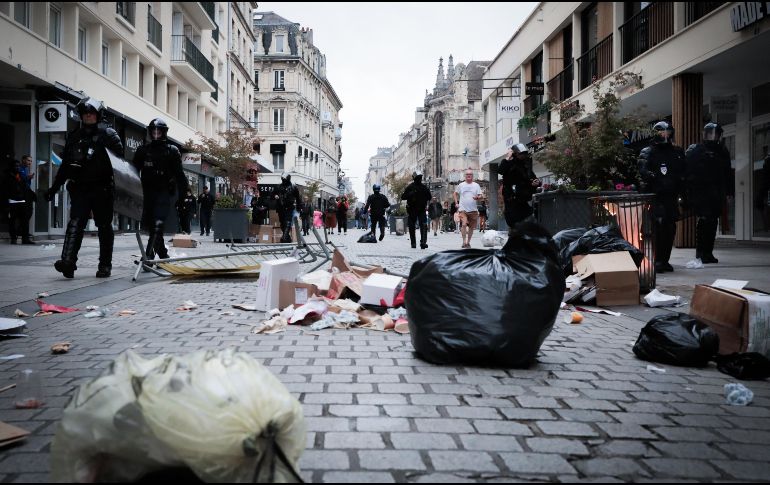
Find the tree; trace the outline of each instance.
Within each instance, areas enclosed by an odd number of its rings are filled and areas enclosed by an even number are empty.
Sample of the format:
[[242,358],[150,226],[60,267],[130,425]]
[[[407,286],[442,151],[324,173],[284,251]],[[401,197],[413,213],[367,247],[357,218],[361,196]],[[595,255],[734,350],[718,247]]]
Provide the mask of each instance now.
[[384,180],[384,184],[387,187],[391,197],[396,200],[391,200],[394,204],[399,206],[392,212],[396,215],[406,215],[406,211],[405,207],[402,207],[400,199],[406,188],[412,181],[412,177],[408,174],[399,175],[394,172],[386,176]]
[[320,181],[315,181],[310,183],[304,187],[304,195],[308,197],[309,203],[315,208],[315,202],[317,195],[320,191],[321,186]]
[[191,139],[184,145],[187,150],[200,153],[203,157],[211,161],[215,175],[223,177],[227,179],[232,190],[236,192],[236,200],[243,200],[244,182],[249,178],[257,178],[256,174],[249,175],[250,167],[256,163],[252,158],[255,145],[265,140],[258,137],[255,130],[248,128],[234,128],[219,133],[220,139],[207,137],[199,133],[201,141],[197,143]]
[[578,121],[585,112],[585,107],[575,109],[573,103],[562,103],[558,108],[564,125],[555,135],[554,140],[545,144],[545,148],[535,154],[535,159],[541,162],[559,179],[567,181],[577,189],[592,189],[596,190],[611,189],[618,183],[633,184],[638,182],[635,154],[630,152],[624,145],[624,133],[633,130],[638,130],[647,126],[638,111],[621,116],[620,111],[621,98],[617,91],[627,86],[642,88],[641,79],[637,74],[625,71],[617,74],[603,91],[599,82],[594,83],[592,92],[596,107],[591,122]]
[[351,193],[346,194],[346,197],[348,202],[351,207],[354,207],[358,199],[354,192],[349,192]]

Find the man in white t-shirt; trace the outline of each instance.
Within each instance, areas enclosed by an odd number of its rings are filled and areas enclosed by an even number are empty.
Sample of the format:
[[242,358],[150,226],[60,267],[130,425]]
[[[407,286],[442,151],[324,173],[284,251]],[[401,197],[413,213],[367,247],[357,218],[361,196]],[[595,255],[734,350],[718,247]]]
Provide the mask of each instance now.
[[458,209],[462,225],[461,230],[461,234],[463,238],[463,248],[470,248],[470,241],[474,230],[478,222],[479,216],[477,205],[477,201],[483,198],[479,184],[473,181],[473,172],[470,170],[465,170],[465,181],[457,185],[454,195],[454,199]]

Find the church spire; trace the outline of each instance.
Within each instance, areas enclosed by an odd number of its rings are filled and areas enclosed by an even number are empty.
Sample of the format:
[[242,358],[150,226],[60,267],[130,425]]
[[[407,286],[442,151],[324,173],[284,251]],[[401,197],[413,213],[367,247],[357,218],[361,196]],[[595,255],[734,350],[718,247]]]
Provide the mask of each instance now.
[[453,60],[453,56],[450,54],[448,63],[447,72],[447,79],[448,83],[452,82],[454,78],[455,72]]
[[441,57],[440,60],[438,70],[434,92],[443,88],[445,83],[444,78],[443,57]]

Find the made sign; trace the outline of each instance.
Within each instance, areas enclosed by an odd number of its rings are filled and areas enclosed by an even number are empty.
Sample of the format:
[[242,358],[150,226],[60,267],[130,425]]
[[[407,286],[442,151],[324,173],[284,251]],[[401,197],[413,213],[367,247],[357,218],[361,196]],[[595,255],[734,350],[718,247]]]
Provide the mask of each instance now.
[[39,106],[39,114],[38,123],[40,132],[67,132],[67,103],[44,103]]
[[516,97],[512,97],[510,98],[498,98],[497,103],[497,119],[521,119],[521,113],[520,98]]
[[544,95],[544,83],[540,82],[525,82],[525,94],[529,96],[530,95]]
[[770,15],[770,2],[739,2],[731,9],[731,22],[733,31],[737,32],[753,24]]

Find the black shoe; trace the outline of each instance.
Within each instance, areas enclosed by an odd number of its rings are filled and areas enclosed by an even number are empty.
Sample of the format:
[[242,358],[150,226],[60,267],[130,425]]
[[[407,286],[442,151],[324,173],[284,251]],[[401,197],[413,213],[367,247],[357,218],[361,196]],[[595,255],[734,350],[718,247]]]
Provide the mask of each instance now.
[[663,273],[667,272],[665,264],[663,263],[656,262],[655,265],[655,269],[656,273]]
[[204,236],[204,233],[202,232],[201,231],[200,236]]
[[674,268],[668,263],[663,263],[662,265],[666,272],[674,272]]
[[96,273],[96,277],[99,278],[106,278],[111,276],[111,266],[106,266],[99,265],[98,270]]
[[412,243],[411,246],[411,248],[416,248],[416,243]]
[[420,246],[421,249],[427,249],[428,247],[427,243],[421,243]]
[[437,236],[437,234],[434,230],[434,236]]
[[64,277],[69,278],[74,278],[74,271],[76,270],[76,266],[73,264],[63,260],[59,260],[55,262],[54,266],[57,271],[63,274]]
[[719,262],[717,258],[710,254],[711,255],[706,255],[701,258],[702,263],[705,264],[715,264]]
[[385,233],[381,233],[379,237],[379,241],[382,241],[383,240],[385,235],[383,234]]

